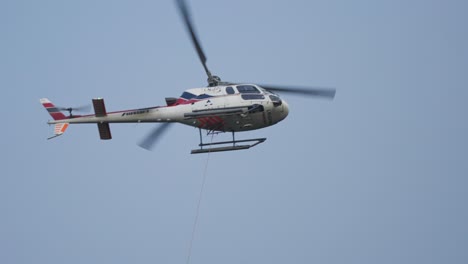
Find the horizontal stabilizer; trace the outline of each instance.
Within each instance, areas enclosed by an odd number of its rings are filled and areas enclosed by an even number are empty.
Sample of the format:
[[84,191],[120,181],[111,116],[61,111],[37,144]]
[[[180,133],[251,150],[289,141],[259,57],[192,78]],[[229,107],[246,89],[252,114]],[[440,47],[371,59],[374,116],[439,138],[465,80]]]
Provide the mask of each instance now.
[[102,98],[95,98],[97,99],[92,99],[94,109],[96,118],[97,117],[102,117],[107,115],[106,109],[105,108],[104,99]]
[[112,139],[111,133],[110,130],[109,123],[97,123],[100,136],[101,139],[103,140],[107,140]]
[[[102,117],[107,116],[107,114],[103,98],[94,98],[96,99],[92,99],[94,109],[96,118],[97,117]],[[112,138],[110,130],[109,123],[105,122],[101,123],[97,123],[100,139],[105,140],[113,139]]]

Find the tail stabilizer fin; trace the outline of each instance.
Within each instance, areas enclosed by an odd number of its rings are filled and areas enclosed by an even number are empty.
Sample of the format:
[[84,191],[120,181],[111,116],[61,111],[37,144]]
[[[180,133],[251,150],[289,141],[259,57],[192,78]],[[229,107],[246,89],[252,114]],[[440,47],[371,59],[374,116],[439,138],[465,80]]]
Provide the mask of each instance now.
[[49,140],[56,137],[60,136],[65,133],[65,132],[69,125],[69,123],[58,123],[54,125],[54,136],[48,138],[48,140]]
[[41,100],[40,98],[40,102],[46,109],[55,121],[56,120],[60,120],[68,118],[53,104],[50,100],[46,98],[42,98]]

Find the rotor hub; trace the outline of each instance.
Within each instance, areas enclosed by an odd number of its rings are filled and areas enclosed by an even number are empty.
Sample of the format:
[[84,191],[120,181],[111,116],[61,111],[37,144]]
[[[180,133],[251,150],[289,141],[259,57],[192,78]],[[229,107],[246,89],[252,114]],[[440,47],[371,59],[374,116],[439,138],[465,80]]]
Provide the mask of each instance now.
[[213,87],[218,85],[221,81],[221,78],[215,75],[211,75],[213,76],[209,76],[207,80],[208,82],[209,87]]

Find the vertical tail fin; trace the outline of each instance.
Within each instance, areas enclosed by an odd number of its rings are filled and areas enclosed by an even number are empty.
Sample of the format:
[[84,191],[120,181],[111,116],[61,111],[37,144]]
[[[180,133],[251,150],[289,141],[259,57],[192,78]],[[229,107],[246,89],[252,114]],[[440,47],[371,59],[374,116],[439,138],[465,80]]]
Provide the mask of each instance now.
[[50,139],[57,137],[61,135],[65,132],[69,125],[69,123],[58,123],[54,125],[54,136],[47,138]]
[[46,109],[52,117],[55,120],[59,120],[66,119],[66,116],[57,108],[55,106],[50,100],[46,98],[42,98],[41,100],[40,98],[40,102]]

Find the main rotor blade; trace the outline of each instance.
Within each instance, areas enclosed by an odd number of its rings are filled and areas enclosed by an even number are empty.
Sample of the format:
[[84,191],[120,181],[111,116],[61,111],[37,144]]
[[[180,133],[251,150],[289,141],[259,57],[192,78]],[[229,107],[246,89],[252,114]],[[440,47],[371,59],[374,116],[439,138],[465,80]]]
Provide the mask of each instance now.
[[185,0],[176,0],[180,13],[184,21],[186,27],[190,35],[201,62],[208,76],[208,78],[211,78],[211,74],[207,67],[206,63],[207,59],[203,51],[197,36],[194,29],[193,23],[191,22],[190,15],[188,8],[186,4]]
[[143,148],[147,150],[151,150],[155,144],[167,130],[171,124],[172,123],[162,123],[162,124],[153,129],[150,134],[147,135],[138,145]]
[[335,97],[336,89],[331,88],[301,87],[286,86],[266,85],[259,85],[263,88],[270,91],[283,93],[287,93],[301,95],[319,97],[323,97],[328,99],[332,99]]

